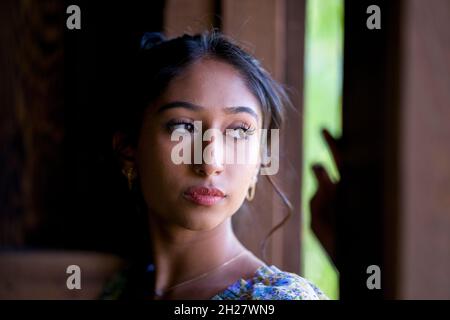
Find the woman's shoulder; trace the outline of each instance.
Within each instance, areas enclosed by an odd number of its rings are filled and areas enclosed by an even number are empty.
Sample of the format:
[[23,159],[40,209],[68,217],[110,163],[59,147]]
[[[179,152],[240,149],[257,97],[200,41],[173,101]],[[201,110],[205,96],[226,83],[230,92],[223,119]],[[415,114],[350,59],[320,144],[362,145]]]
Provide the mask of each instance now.
[[222,292],[214,296],[212,300],[328,300],[328,297],[315,285],[306,279],[294,273],[283,271],[273,265],[271,266],[264,265],[258,268],[252,278],[246,280],[242,279],[238,280]]

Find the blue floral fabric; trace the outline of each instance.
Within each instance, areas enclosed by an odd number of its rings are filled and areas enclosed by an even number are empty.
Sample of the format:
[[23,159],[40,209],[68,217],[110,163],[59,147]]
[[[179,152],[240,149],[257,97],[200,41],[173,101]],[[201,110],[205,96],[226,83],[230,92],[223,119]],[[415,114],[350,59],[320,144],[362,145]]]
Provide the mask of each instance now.
[[247,280],[241,279],[234,283],[222,292],[212,297],[212,300],[328,300],[329,298],[318,288],[312,283],[296,274],[282,271],[275,266],[267,266],[263,265],[257,270],[253,278]]
[[[296,274],[282,271],[275,266],[269,266],[265,265],[258,268],[251,279],[241,279],[232,284],[228,288],[212,297],[211,300],[328,300],[328,297],[318,288],[312,283]],[[99,299],[113,300],[123,298],[124,288],[127,286],[128,280],[127,272],[123,271],[117,274],[112,280],[107,283]]]

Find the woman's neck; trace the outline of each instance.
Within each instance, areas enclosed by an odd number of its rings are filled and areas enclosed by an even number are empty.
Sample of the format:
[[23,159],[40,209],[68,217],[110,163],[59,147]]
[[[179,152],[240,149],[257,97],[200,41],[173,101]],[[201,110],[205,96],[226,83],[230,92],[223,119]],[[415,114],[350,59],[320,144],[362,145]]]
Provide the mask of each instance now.
[[208,272],[213,271],[219,266],[225,263],[240,253],[246,250],[236,237],[232,229],[230,217],[214,229],[206,231],[193,231],[174,227],[170,229],[156,221],[151,221],[151,231],[155,268],[156,272],[155,277],[155,290],[164,292],[168,288]]

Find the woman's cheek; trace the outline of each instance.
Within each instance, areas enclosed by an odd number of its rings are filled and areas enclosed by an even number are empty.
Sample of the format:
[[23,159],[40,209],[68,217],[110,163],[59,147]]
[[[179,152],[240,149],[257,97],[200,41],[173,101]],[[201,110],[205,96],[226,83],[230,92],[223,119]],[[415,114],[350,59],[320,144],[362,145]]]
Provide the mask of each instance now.
[[234,174],[233,174],[234,178],[232,183],[235,196],[242,203],[245,199],[246,195],[254,174],[256,167],[252,165],[237,165],[233,167]]

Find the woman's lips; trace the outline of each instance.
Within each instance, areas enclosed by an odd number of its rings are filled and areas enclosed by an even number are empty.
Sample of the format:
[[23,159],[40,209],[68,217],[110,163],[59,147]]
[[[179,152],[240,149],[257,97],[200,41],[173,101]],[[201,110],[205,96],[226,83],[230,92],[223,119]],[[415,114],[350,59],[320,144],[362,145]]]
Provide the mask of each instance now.
[[186,190],[183,196],[190,201],[196,204],[206,206],[211,206],[215,204],[225,198],[225,194],[219,189],[212,187],[197,186],[195,187],[191,187]]

